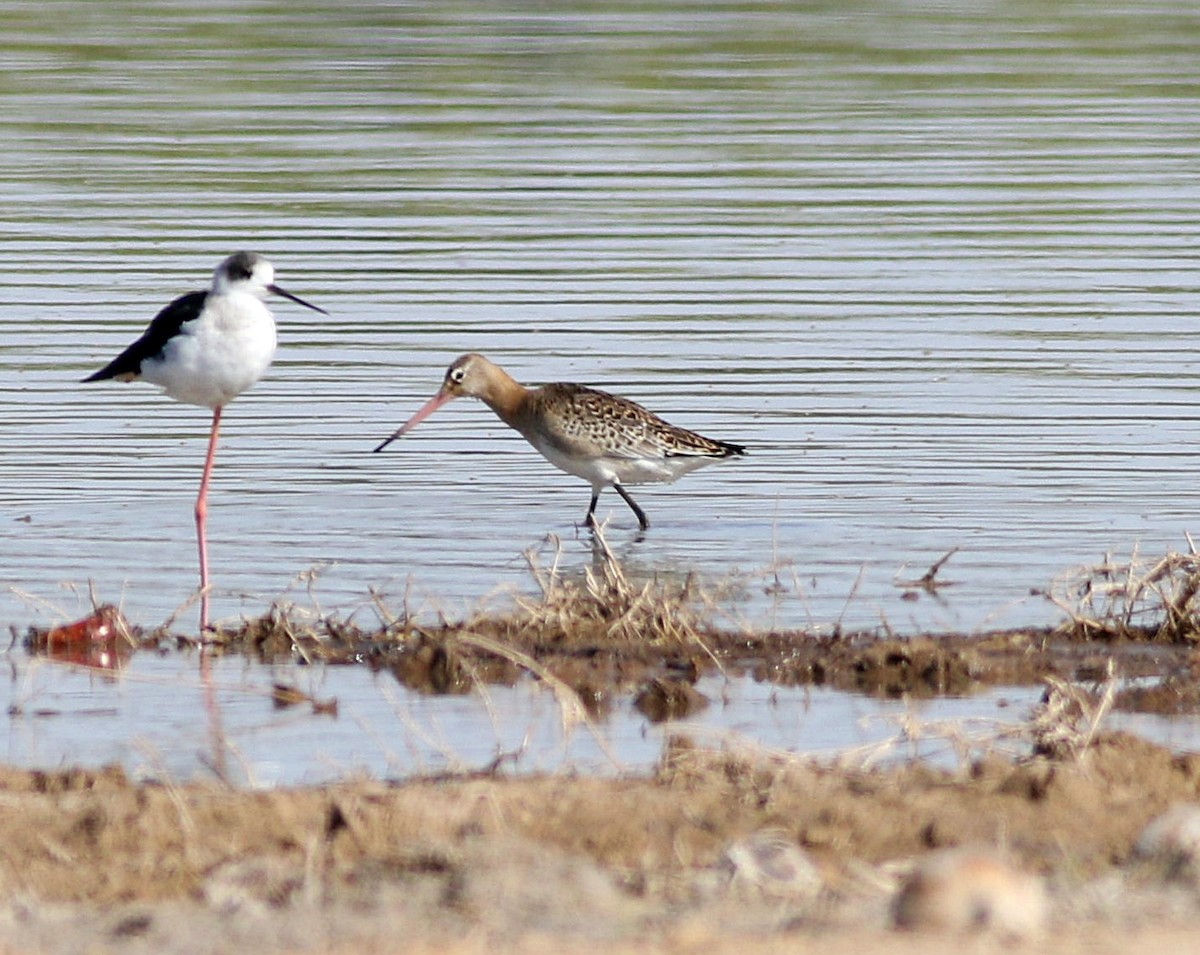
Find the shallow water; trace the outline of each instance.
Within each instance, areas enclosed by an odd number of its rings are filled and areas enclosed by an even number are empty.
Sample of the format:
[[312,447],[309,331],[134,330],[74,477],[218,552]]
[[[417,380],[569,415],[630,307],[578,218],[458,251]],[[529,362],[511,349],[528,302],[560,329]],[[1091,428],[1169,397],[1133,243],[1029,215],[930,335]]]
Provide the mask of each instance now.
[[[463,350],[483,350],[525,381],[576,380],[622,393],[693,429],[750,445],[751,457],[635,493],[655,524],[643,541],[616,495],[601,498],[612,544],[634,573],[748,577],[733,622],[892,627],[900,631],[1054,622],[1059,612],[1029,590],[1106,553],[1183,547],[1194,522],[1195,275],[1200,17],[1189,3],[1080,4],[661,2],[590,4],[159,3],[6,3],[0,182],[8,206],[0,245],[0,623],[58,620],[90,606],[89,586],[143,624],[160,623],[189,598],[196,578],[191,508],[208,425],[206,411],[174,405],[146,385],[79,386],[175,295],[203,285],[222,256],[244,246],[270,255],[286,287],[331,311],[330,319],[279,302],[281,353],[267,378],[228,411],[209,522],[216,616],[254,615],[280,597],[348,613],[377,593],[393,608],[455,611],[502,587],[531,587],[524,552],[557,537],[568,572],[592,559],[581,519],[588,488],[547,464],[476,403],[454,403],[382,455],[369,450],[436,389],[445,365]],[[942,599],[904,600],[900,586],[955,546]]]
[[[366,667],[262,667],[231,658],[217,661],[213,669],[219,713],[219,746],[205,712],[203,686],[194,658],[140,654],[118,673],[10,657],[12,679],[0,685],[0,706],[9,711],[6,746],[0,757],[7,764],[36,767],[121,765],[137,777],[183,780],[209,776],[222,760],[229,779],[252,786],[325,782],[358,774],[386,778],[498,766],[503,773],[566,770],[606,774],[648,771],[661,759],[668,737],[679,733],[703,744],[755,750],[832,756],[858,750],[860,759],[877,761],[915,757],[952,765],[968,750],[953,744],[974,738],[979,749],[1001,750],[1003,728],[1027,718],[1040,690],[1028,688],[991,689],[974,697],[913,702],[869,700],[828,690],[773,687],[746,679],[703,679],[698,687],[713,702],[685,721],[655,726],[624,700],[594,724],[567,722],[553,695],[533,683],[483,688],[462,696],[428,696],[407,692],[387,673],[372,674]],[[323,703],[337,700],[336,714],[316,713],[309,701],[280,709],[271,700],[276,681],[296,688]]]
[[[100,670],[8,654],[9,679],[0,684],[0,710],[7,712],[7,734],[0,762],[34,768],[120,764],[135,777],[182,780],[210,777],[219,766],[231,782],[258,787],[320,783],[356,775],[383,778],[496,768],[505,773],[568,771],[605,774],[638,773],[654,769],[672,736],[746,753],[796,754],[852,760],[857,766],[912,758],[952,768],[981,753],[1026,755],[1030,745],[1018,731],[1030,718],[1043,692],[1040,687],[993,687],[969,696],[921,700],[878,700],[818,687],[780,687],[746,678],[704,677],[696,686],[710,703],[684,720],[653,724],[625,698],[591,722],[572,721],[550,692],[531,680],[512,686],[479,687],[464,695],[437,696],[409,692],[387,672],[374,673],[364,666],[262,666],[232,657],[214,660],[212,673],[219,716],[215,726],[207,714],[202,678],[192,655],[140,653],[117,670]],[[1107,723],[1180,751],[1200,751],[1200,736],[1194,719],[1115,712]],[[319,713],[308,699],[283,708],[272,699],[274,684],[292,687],[323,705]]]

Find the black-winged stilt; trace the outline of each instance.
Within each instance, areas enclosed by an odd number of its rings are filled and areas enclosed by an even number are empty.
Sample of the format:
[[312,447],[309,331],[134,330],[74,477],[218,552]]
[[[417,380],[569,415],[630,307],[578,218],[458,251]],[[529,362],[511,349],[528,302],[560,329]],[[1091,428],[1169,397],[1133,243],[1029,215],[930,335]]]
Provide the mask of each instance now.
[[226,258],[215,270],[209,291],[193,291],[174,300],[157,314],[143,334],[110,363],[82,381],[91,382],[112,379],[123,381],[144,380],[160,386],[168,396],[184,403],[212,408],[213,416],[207,453],[195,507],[200,569],[200,631],[208,627],[209,592],[206,535],[207,496],[224,406],[257,382],[271,364],[276,348],[276,330],[273,317],[263,300],[269,292],[324,314],[328,313],[275,285],[273,265],[260,255],[241,251]]

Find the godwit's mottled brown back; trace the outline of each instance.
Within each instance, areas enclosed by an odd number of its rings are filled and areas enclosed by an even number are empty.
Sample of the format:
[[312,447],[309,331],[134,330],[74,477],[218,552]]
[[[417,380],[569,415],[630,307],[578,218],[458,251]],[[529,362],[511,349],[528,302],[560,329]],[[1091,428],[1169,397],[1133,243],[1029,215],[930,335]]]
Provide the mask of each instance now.
[[744,447],[710,439],[689,430],[672,425],[635,402],[603,391],[575,384],[553,383],[530,391],[523,418],[538,422],[543,437],[553,440],[564,448],[590,449],[597,453],[617,457],[696,456],[710,458],[723,458],[744,453]]

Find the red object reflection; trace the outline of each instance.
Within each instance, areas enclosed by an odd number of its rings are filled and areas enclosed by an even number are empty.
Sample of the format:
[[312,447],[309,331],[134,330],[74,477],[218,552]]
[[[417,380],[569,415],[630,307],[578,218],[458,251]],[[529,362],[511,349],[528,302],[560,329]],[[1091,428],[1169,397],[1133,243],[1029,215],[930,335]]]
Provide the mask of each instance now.
[[105,604],[88,616],[74,622],[44,630],[31,631],[30,650],[57,661],[103,669],[117,669],[127,661],[135,649],[130,627],[118,608]]

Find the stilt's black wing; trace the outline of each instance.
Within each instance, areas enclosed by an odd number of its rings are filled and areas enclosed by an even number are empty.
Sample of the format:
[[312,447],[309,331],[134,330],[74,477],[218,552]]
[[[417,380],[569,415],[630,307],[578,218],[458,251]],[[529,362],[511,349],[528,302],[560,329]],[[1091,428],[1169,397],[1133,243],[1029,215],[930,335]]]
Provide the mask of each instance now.
[[179,334],[183,325],[199,316],[203,309],[208,295],[208,291],[196,291],[181,296],[162,309],[151,322],[143,334],[105,367],[84,379],[84,383],[119,378],[128,379],[139,376],[143,361],[161,354],[169,340]]

